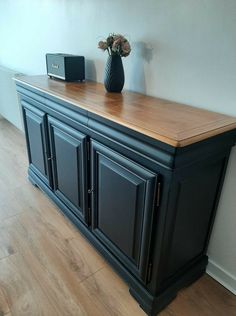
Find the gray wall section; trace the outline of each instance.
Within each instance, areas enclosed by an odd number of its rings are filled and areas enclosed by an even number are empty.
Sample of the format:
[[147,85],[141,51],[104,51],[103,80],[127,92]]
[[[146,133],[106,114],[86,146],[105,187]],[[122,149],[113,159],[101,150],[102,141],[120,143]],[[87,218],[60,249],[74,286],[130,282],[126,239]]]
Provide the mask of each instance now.
[[15,84],[12,78],[17,74],[17,72],[4,67],[0,66],[0,115],[4,117],[18,128],[22,130],[23,128],[21,115],[20,108],[18,103],[18,99],[15,87]]

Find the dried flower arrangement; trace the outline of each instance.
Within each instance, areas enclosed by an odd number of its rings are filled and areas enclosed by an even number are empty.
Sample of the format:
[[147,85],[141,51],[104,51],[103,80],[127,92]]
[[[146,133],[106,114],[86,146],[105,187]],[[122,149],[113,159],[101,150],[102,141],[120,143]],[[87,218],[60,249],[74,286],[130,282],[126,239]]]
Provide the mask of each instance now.
[[102,51],[106,51],[107,50],[109,55],[111,56],[116,55],[123,57],[127,57],[130,53],[131,51],[131,47],[129,42],[123,35],[117,34],[110,34],[105,41],[99,41],[98,46],[98,48],[104,50]]

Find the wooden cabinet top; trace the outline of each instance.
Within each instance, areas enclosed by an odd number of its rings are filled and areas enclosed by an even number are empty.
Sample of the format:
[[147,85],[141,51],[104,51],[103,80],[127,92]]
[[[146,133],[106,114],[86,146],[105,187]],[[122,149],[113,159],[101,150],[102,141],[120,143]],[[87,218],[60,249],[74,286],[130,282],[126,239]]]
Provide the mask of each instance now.
[[93,113],[155,139],[175,147],[183,147],[236,128],[236,117],[229,116],[174,102],[144,95],[124,90],[121,94],[117,93],[107,93],[103,85],[95,82],[89,81],[78,83],[70,83],[58,80],[51,79],[44,75],[42,76],[23,76],[15,78],[16,81],[57,98],[68,102],[89,112]]

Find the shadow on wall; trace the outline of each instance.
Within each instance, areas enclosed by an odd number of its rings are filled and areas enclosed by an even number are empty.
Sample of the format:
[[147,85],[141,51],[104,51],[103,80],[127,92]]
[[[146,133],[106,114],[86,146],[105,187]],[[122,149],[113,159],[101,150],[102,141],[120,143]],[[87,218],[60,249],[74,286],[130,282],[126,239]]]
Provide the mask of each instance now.
[[132,45],[133,56],[133,60],[131,68],[130,81],[129,88],[134,91],[138,91],[141,93],[146,94],[146,80],[144,68],[144,64],[145,62],[150,63],[153,57],[153,48],[150,44],[143,42],[139,41],[141,42],[134,42]]
[[98,66],[99,68],[98,62],[97,60],[96,65],[95,67],[95,63],[94,60],[86,59],[85,60],[85,69],[86,79],[92,80],[97,82],[97,72],[96,67]]

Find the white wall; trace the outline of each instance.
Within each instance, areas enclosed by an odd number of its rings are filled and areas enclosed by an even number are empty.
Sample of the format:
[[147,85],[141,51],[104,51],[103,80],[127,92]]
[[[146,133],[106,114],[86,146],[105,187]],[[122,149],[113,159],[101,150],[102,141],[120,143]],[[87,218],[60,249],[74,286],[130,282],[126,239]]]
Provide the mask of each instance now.
[[[103,81],[103,70],[107,55],[97,49],[97,42],[111,32],[117,32],[127,35],[132,44],[133,50],[131,55],[124,62],[126,78],[126,88],[161,97],[229,114],[236,116],[236,0],[145,0],[121,0],[117,1],[105,0],[0,0],[0,63],[6,66],[27,74],[38,74],[45,73],[45,52],[65,52],[85,55],[87,60],[87,78]],[[218,278],[223,278],[227,275],[228,284],[236,289],[236,237],[235,233],[236,221],[236,150],[232,155],[209,249],[209,253],[211,261],[210,273],[221,274]]]

